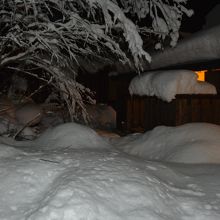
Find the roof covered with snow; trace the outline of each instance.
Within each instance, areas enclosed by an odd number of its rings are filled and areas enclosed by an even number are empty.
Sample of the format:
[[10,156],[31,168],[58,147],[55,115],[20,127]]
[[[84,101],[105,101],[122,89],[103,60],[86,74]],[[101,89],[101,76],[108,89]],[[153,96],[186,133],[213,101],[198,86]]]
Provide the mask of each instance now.
[[131,95],[136,94],[134,95],[139,95],[156,96],[161,99],[165,101],[169,102],[175,99],[176,94],[217,94],[216,87],[206,82],[197,81],[197,75],[193,71],[189,70],[163,70],[161,71],[152,71],[144,74],[138,75],[133,78],[129,86],[129,91]]
[[[214,67],[219,67],[218,63],[220,63],[220,25],[218,25],[207,29],[203,30],[192,34],[186,38],[178,42],[178,43],[174,48],[170,47],[166,48],[162,51],[160,50],[156,52],[151,53],[152,60],[150,64],[146,61],[142,63],[144,71],[161,69],[166,68],[166,69],[179,68],[179,69],[192,67],[194,68],[198,67],[205,68],[216,66]],[[82,61],[81,65],[89,72],[93,72],[94,73],[98,71],[103,70],[104,67],[113,65],[117,74],[130,73],[136,71],[134,66],[131,62],[131,66],[127,64],[125,66],[120,62],[115,62],[114,64],[100,63],[96,63],[90,64],[87,62]]]
[[[220,60],[220,25],[204,30],[196,33],[185,39],[179,42],[176,47],[172,48],[168,48],[161,52],[162,51],[152,54],[152,62],[150,65],[150,69],[155,69],[164,68],[181,65],[197,63],[208,61]],[[149,67],[145,67],[145,69],[149,69]]]

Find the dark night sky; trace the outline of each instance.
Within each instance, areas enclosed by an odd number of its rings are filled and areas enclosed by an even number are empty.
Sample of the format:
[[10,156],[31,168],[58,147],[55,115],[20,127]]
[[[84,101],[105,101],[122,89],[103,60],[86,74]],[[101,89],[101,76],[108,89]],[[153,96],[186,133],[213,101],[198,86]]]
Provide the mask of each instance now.
[[220,4],[220,0],[189,0],[188,4],[188,8],[192,8],[194,10],[194,14],[191,18],[185,17],[183,19],[181,31],[188,32],[195,32],[200,30],[205,23],[205,17],[219,2]]

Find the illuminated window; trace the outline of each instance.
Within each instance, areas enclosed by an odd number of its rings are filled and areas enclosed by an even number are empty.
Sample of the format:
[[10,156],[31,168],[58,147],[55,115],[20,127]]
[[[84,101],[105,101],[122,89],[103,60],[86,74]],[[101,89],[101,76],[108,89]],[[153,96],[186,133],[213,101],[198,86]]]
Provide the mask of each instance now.
[[207,70],[202,70],[200,71],[195,71],[195,72],[198,76],[198,81],[205,81],[205,72],[206,74]]

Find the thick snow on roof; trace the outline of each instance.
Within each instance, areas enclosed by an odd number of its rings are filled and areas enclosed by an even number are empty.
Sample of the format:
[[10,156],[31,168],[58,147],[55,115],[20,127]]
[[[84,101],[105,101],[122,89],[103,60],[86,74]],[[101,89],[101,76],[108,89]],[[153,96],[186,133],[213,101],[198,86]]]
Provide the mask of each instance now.
[[193,71],[187,70],[164,70],[162,71],[154,71],[143,74],[139,76],[139,75],[133,78],[129,86],[129,90],[130,94],[141,95],[156,96],[161,99],[168,102],[172,101],[172,99],[175,99],[176,94],[216,94],[217,92],[215,86],[209,83],[197,81],[197,75]]
[[[136,135],[118,139],[114,144],[100,137],[92,130],[72,123],[62,125],[48,131],[35,141],[21,142],[12,141],[7,139],[0,139],[0,220],[11,220],[25,219],[32,220],[78,220],[82,219],[89,220],[144,220],[148,219],[153,220],[181,219],[194,220],[220,220],[220,179],[219,164],[208,164],[214,162],[220,163],[220,127],[207,124],[197,124],[174,128],[161,127],[142,135]],[[136,152],[142,152],[149,160],[129,155],[115,148],[120,143],[120,149],[136,149]],[[202,162],[207,164],[194,164],[167,163],[163,161],[190,162]],[[190,161],[186,161],[189,155]]]
[[198,63],[204,61],[211,61],[220,59],[220,25],[195,33],[190,37],[186,39],[179,42],[176,47],[172,48],[168,48],[161,52],[161,51],[152,55],[152,61],[150,65],[150,69],[156,69],[160,68],[173,66],[178,65]]

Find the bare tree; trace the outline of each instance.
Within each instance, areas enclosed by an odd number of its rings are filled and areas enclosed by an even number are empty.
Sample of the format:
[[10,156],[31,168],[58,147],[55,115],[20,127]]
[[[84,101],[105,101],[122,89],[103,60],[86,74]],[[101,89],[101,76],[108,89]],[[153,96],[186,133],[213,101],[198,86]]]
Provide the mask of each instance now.
[[[80,66],[80,58],[91,62],[94,60],[118,60],[123,63],[134,63],[135,67],[140,70],[142,60],[151,61],[150,55],[143,48],[143,42],[140,33],[153,34],[158,37],[158,41],[155,47],[160,49],[162,40],[169,36],[171,47],[176,45],[178,38],[178,32],[180,27],[183,14],[191,15],[193,12],[185,7],[187,0],[1,0],[0,5],[0,68],[14,68],[20,71],[32,74],[31,72],[27,71],[27,67],[34,66],[44,70],[46,74],[38,75],[38,77],[46,80],[50,79],[55,88],[61,92],[63,98],[68,105],[68,108],[73,119],[78,106],[85,113],[84,99],[91,103],[90,91],[76,81],[77,67]],[[145,25],[139,27],[138,22],[144,19],[147,21]]]

